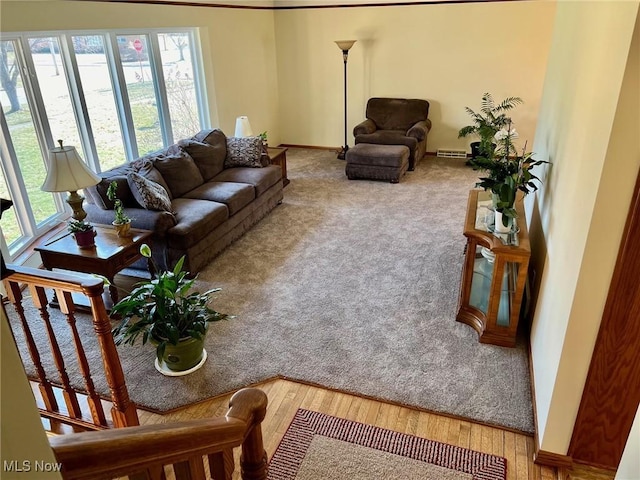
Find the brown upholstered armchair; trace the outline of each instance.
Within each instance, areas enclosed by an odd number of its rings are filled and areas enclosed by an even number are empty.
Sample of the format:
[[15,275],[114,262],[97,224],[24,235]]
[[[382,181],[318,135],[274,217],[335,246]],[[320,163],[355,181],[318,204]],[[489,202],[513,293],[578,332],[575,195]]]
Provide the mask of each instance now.
[[354,127],[355,144],[364,143],[373,144],[404,145],[410,148],[409,165],[409,170],[414,170],[416,163],[425,155],[427,135],[431,128],[431,122],[428,118],[429,102],[420,99],[372,98],[367,101],[366,114],[366,120]]

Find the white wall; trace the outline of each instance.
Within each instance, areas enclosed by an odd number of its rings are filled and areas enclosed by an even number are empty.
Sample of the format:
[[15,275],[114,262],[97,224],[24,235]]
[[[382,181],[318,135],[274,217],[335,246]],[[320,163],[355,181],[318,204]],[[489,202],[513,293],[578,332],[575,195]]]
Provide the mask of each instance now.
[[275,17],[282,141],[291,144],[326,146],[340,146],[343,141],[343,65],[341,53],[334,40],[357,39],[348,56],[348,143],[353,145],[352,128],[363,119],[367,99],[373,96],[390,96],[428,99],[431,103],[430,116],[434,125],[428,139],[427,151],[434,151],[440,147],[468,148],[471,139],[457,139],[457,131],[470,122],[464,106],[478,110],[483,92],[491,92],[498,101],[508,96],[521,96],[526,103],[513,113],[522,140],[533,141],[556,5],[552,2],[497,2],[436,5],[311,9],[277,11]]
[[637,452],[640,452],[640,408],[636,414],[636,415],[619,467],[616,473],[615,480],[635,480],[640,479],[640,457]]
[[198,7],[182,6],[70,1],[20,2],[3,0],[0,24],[2,32],[32,31],[110,29],[108,30],[166,27],[200,27],[209,104],[213,126],[218,126],[229,135],[233,134],[236,116],[249,115],[252,126],[257,132],[268,130],[271,144],[279,144],[278,107],[278,98],[273,10]]
[[[55,458],[49,446],[47,438],[42,426],[33,395],[13,340],[3,308],[0,306],[0,340],[1,344],[0,377],[0,389],[2,393],[2,400],[0,404],[0,415],[2,419],[0,423],[0,467],[2,471],[1,477],[6,480],[16,479],[31,480],[53,480],[62,478],[59,473],[36,471],[36,462],[45,462],[50,465],[56,464]],[[18,461],[18,467],[24,471],[17,471],[14,467],[11,472],[4,468],[5,462]]]
[[640,58],[637,31],[630,49],[639,1],[617,2],[559,2],[533,151],[554,163],[537,198],[537,213],[532,217],[540,230],[538,250],[546,248],[546,257],[537,259],[538,267],[545,262],[533,324],[531,341],[540,445],[541,450],[563,454],[567,452],[607,294],[635,182],[640,166],[638,63]]

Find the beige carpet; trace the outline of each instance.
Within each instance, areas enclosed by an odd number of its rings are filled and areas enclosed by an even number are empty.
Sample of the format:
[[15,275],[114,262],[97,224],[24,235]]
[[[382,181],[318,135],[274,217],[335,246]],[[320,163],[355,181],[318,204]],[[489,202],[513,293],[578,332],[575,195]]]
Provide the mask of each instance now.
[[317,412],[299,409],[288,428],[269,465],[269,480],[368,480],[391,479],[424,480],[504,480],[506,476],[506,458],[487,454],[377,427],[330,416]]
[[[533,422],[526,343],[521,341],[515,349],[479,344],[475,330],[455,321],[465,238],[462,234],[468,194],[478,176],[460,160],[427,158],[397,184],[361,180],[349,182],[344,173],[345,163],[327,151],[290,149],[287,154],[291,184],[284,189],[284,202],[202,271],[197,284],[202,288],[223,287],[213,303],[216,310],[237,315],[234,320],[212,324],[207,339],[208,360],[202,369],[186,377],[166,378],[155,371],[153,347],[122,345],[119,350],[131,398],[144,408],[169,410],[279,375],[324,386],[533,433]],[[90,322],[77,321],[84,337],[92,336]],[[64,358],[76,357],[71,345],[62,343],[67,350]],[[99,390],[108,393],[103,380],[95,379]],[[68,366],[70,376],[77,378],[77,367]],[[91,365],[101,364],[94,349]],[[62,319],[60,336],[67,325]]]

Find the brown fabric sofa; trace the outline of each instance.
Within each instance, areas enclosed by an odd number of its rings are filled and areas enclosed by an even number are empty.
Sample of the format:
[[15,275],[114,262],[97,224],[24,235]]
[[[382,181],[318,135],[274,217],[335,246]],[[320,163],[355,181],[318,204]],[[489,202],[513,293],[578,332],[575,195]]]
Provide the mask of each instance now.
[[370,144],[397,145],[406,145],[410,151],[408,170],[412,171],[417,163],[426,153],[427,136],[432,124],[428,118],[429,108],[429,101],[418,99],[384,98],[375,97],[368,100],[366,110],[366,120],[357,125],[353,131],[355,138],[355,144],[365,143]]
[[[236,239],[243,234],[283,200],[283,187],[281,167],[268,164],[268,156],[263,153],[259,167],[228,167],[227,138],[220,129],[203,131],[163,150],[149,154],[136,160],[101,173],[102,182],[85,190],[87,221],[109,225],[114,219],[113,202],[107,198],[106,191],[112,181],[117,181],[117,195],[124,205],[126,214],[132,218],[132,227],[153,230],[152,249],[154,259],[160,268],[172,268],[181,256],[186,255],[185,267],[192,272],[197,272]],[[171,200],[171,211],[152,210],[143,208],[131,188],[127,178],[133,172],[140,174],[165,188]],[[144,262],[138,262],[137,268],[145,268]]]

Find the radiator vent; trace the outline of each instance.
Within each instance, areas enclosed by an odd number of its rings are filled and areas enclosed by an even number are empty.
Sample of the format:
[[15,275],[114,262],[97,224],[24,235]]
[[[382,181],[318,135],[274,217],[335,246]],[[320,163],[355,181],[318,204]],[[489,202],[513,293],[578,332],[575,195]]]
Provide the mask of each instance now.
[[437,156],[439,157],[452,158],[466,158],[467,154],[466,155],[466,150],[462,149],[438,149],[437,152]]

